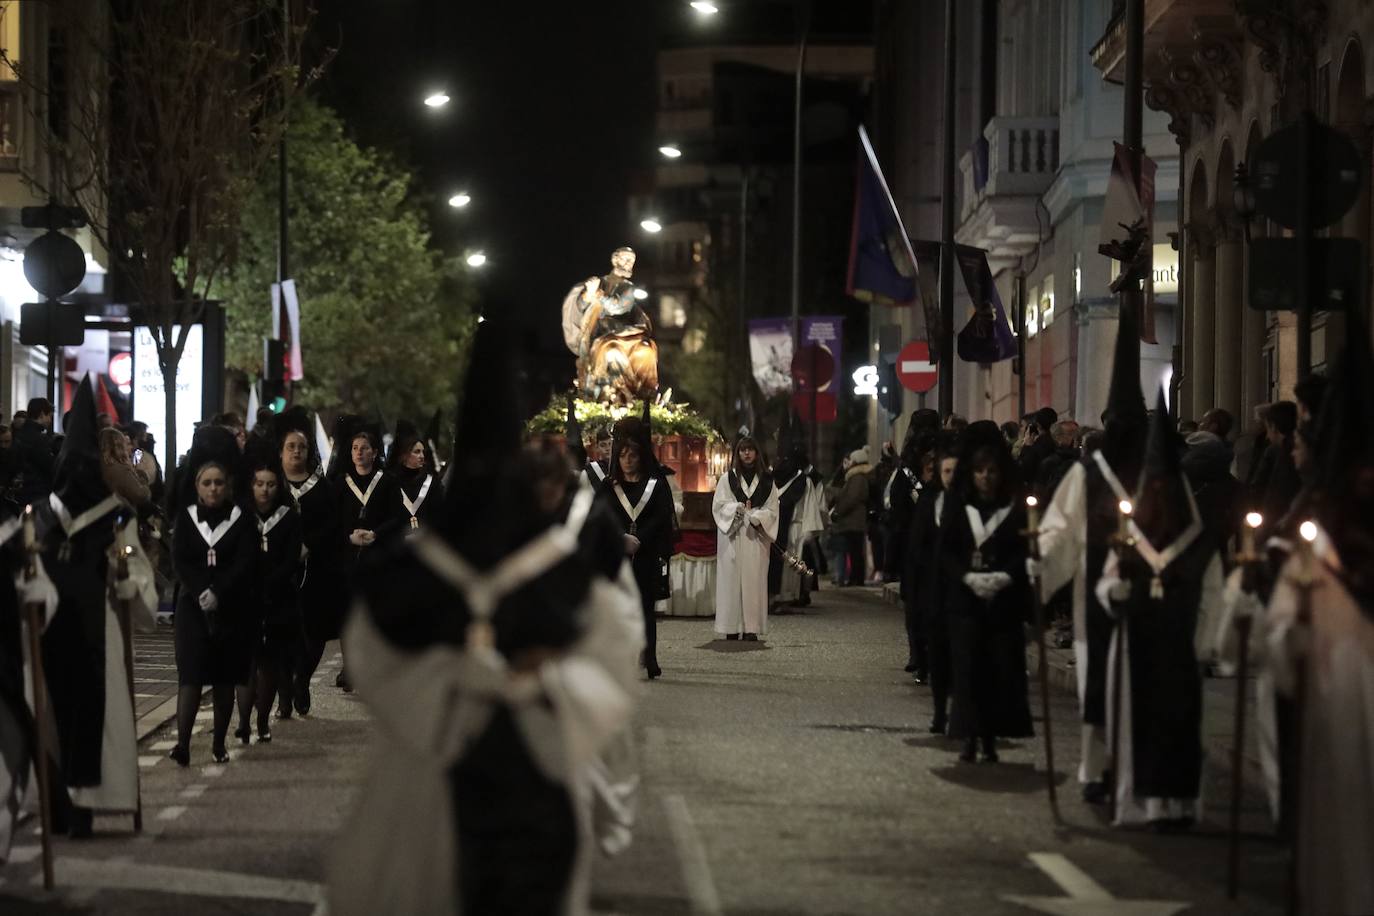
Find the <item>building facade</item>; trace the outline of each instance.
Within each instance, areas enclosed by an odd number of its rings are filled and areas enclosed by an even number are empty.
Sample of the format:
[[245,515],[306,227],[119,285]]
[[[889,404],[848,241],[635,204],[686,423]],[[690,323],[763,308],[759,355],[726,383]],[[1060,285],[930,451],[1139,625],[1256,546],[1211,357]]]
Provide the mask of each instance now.
[[[1182,416],[1195,418],[1214,405],[1249,419],[1259,404],[1290,398],[1298,375],[1298,323],[1294,312],[1262,312],[1251,308],[1248,283],[1252,239],[1283,233],[1263,218],[1241,219],[1235,204],[1236,167],[1250,159],[1261,140],[1307,111],[1350,137],[1359,153],[1363,178],[1359,197],[1346,216],[1321,234],[1358,240],[1363,257],[1362,295],[1357,305],[1368,327],[1370,315],[1371,133],[1374,93],[1366,57],[1374,35],[1374,6],[1362,0],[1283,0],[1244,2],[1162,0],[1146,3],[1145,62],[1147,104],[1167,115],[1181,154],[1179,194],[1182,201],[1182,330],[1176,365]],[[1343,314],[1316,312],[1311,331],[1311,369],[1322,372],[1339,349],[1346,328]],[[1124,59],[1123,4],[1119,4],[1093,51],[1094,62],[1106,80],[1120,80]]]
[[[1091,53],[1113,16],[1111,0],[988,0],[958,6],[955,144],[961,152],[956,179],[956,242],[985,249],[998,291],[1014,326],[1025,337],[1025,359],[986,364],[955,362],[953,409],[968,418],[1007,421],[1046,405],[1086,425],[1098,425],[1106,397],[1119,303],[1108,287],[1116,274],[1115,263],[1099,253],[1104,198],[1123,121],[1121,88],[1101,78]],[[884,3],[874,116],[880,154],[908,230],[915,239],[940,238],[944,29],[942,3]],[[1178,152],[1164,114],[1148,111],[1144,126],[1146,153],[1157,163],[1157,195],[1154,214],[1154,290],[1156,343],[1142,345],[1142,385],[1146,390],[1171,381],[1176,329],[1178,267],[1171,239],[1177,224]],[[873,318],[875,355],[891,360],[894,348],[923,332],[915,309],[876,309]],[[962,279],[956,278],[955,332],[972,314]],[[904,419],[888,428],[875,408],[873,440],[901,439]],[[921,405],[936,406],[938,391],[922,397],[906,391],[902,415]],[[1025,300],[1025,327],[1019,328],[1018,305]]]

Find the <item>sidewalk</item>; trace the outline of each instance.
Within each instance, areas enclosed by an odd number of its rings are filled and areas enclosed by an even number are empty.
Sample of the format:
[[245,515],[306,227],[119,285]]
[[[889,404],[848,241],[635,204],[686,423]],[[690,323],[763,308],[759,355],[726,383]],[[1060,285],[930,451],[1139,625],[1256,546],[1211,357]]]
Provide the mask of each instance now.
[[[1229,771],[1235,733],[1236,681],[1234,677],[1203,678],[1203,749],[1211,764]],[[1256,738],[1257,730],[1255,714],[1255,684],[1252,676],[1246,683],[1245,744],[1243,760],[1245,782],[1253,789],[1263,791],[1264,785]],[[1053,689],[1077,695],[1077,676],[1072,649],[1047,648],[1048,676]],[[1027,648],[1027,665],[1033,679],[1039,676],[1038,647],[1032,642]],[[882,598],[900,608],[901,603],[896,584],[888,583],[883,587]]]
[[134,635],[134,708],[137,738],[140,742],[163,724],[174,717],[176,708],[177,681],[172,626],[159,624],[155,633]]

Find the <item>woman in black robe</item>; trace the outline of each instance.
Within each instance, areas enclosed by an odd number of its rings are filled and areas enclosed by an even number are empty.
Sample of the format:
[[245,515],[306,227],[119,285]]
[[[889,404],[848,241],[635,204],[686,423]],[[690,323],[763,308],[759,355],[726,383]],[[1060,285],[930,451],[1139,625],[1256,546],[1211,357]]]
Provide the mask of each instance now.
[[239,728],[234,735],[245,745],[250,741],[250,713],[256,708],[258,740],[262,743],[271,741],[270,718],[272,704],[281,683],[289,683],[292,661],[301,630],[300,591],[302,528],[300,515],[289,499],[280,468],[274,459],[254,461],[251,481],[253,518],[257,529],[257,549],[254,554],[253,595],[254,619],[257,630],[254,646],[254,680],[239,692]]
[[412,430],[398,429],[387,464],[386,473],[392,477],[395,486],[390,491],[391,505],[387,518],[378,525],[377,534],[384,542],[406,537],[415,530],[432,525],[438,516],[443,498],[443,491],[430,450],[418,433]]
[[347,595],[337,574],[341,556],[347,544],[335,490],[325,482],[313,444],[313,425],[303,409],[294,408],[281,415],[277,442],[287,493],[301,517],[304,570],[300,594],[302,628],[295,649],[291,676],[278,685],[280,699],[278,712],[279,718],[290,719],[293,711],[305,716],[311,708],[311,679],[320,662],[326,641],[339,637]]
[[602,498],[624,530],[625,553],[630,559],[641,602],[646,642],[643,665],[651,681],[663,673],[656,659],[656,602],[669,594],[667,565],[672,552],[674,509],[669,486],[657,462],[646,430],[640,420],[628,417],[616,424],[610,472],[602,490]]
[[[233,500],[231,461],[218,457],[217,443],[206,443],[208,457],[197,458],[195,444],[186,465],[196,496],[177,517],[173,533],[172,558],[179,585],[175,624],[175,651],[178,676],[177,743],[168,755],[182,767],[190,765],[189,742],[203,686],[211,685],[213,701],[212,759],[221,763],[229,760],[225,741],[233,711],[236,686],[247,685],[251,673],[254,644],[259,630],[252,597],[256,536],[251,519]],[[236,457],[237,447],[228,431],[207,426],[201,433],[225,433]]]
[[966,740],[960,760],[972,763],[981,739],[984,762],[998,761],[995,744],[997,737],[1026,737],[1033,734],[1029,709],[1023,628],[1031,599],[1024,567],[1028,552],[1023,535],[1026,521],[1011,455],[999,428],[989,421],[981,421],[966,430],[964,452],[943,505],[939,552],[944,612],[949,636],[954,707],[949,721],[949,735]]

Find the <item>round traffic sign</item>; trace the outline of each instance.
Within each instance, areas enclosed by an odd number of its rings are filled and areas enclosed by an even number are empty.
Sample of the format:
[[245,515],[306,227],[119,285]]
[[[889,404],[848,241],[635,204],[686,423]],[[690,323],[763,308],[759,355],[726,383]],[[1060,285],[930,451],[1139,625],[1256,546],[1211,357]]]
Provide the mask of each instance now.
[[929,347],[926,341],[917,340],[909,343],[903,347],[898,356],[896,365],[897,375],[902,386],[914,392],[921,393],[927,392],[934,388],[938,380],[938,368],[930,359]]
[[830,350],[821,344],[815,342],[802,345],[797,351],[792,360],[791,369],[799,390],[808,390],[814,385],[815,390],[824,390],[834,378],[835,360]]
[[1363,171],[1359,152],[1347,134],[1320,123],[1310,116],[1304,116],[1298,122],[1275,132],[1259,143],[1249,165],[1257,210],[1285,228],[1299,231],[1305,218],[1308,228],[1315,230],[1335,224],[1352,208],[1358,199]]
[[68,236],[52,230],[30,242],[24,251],[23,272],[31,287],[45,297],[58,298],[77,288],[85,277],[86,269],[85,255],[77,242]]

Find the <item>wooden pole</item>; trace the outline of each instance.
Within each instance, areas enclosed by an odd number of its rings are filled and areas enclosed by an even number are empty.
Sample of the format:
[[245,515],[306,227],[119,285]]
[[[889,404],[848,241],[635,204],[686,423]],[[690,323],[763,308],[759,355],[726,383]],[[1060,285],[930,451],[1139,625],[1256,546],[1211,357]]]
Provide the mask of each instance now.
[[[1033,599],[1035,637],[1039,656],[1038,662],[1042,713],[1042,725],[1046,759],[1046,771],[1048,798],[1052,816],[1056,824],[1062,821],[1057,801],[1056,772],[1054,764],[1050,698],[1044,611],[1040,590],[1040,583],[1038,574],[1030,580]],[[1030,558],[1038,562],[1040,558],[1038,542],[1038,503],[1034,496],[1027,498],[1028,523],[1025,533]]]
[[[34,768],[40,800],[41,845],[44,889],[50,892],[54,886],[54,866],[52,840],[53,828],[52,798],[50,792],[48,763],[49,757],[47,722],[47,693],[43,662],[41,637],[44,627],[44,610],[41,604],[26,601],[24,608],[26,621],[35,727]],[[34,528],[33,511],[31,506],[26,508],[23,525],[25,551],[27,559],[25,575],[27,581],[31,581],[38,576],[38,551]]]

